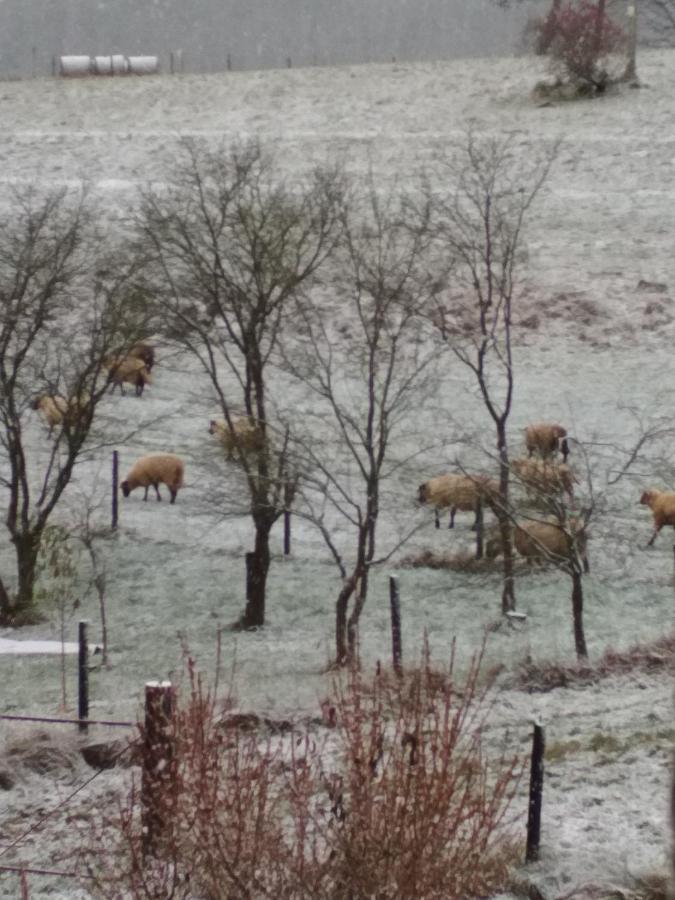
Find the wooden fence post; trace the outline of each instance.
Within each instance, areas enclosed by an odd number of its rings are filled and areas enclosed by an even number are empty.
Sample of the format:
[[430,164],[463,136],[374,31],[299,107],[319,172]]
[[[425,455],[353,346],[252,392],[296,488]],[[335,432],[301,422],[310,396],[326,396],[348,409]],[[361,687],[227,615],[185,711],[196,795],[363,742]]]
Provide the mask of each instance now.
[[78,717],[81,720],[78,726],[79,732],[88,732],[88,725],[84,720],[88,719],[89,715],[89,696],[88,673],[88,649],[87,636],[88,622],[85,620],[81,620],[78,626]]
[[291,514],[290,510],[284,510],[284,555],[287,556],[291,554]]
[[545,740],[544,728],[535,721],[533,734],[531,764],[528,814],[526,854],[526,863],[536,861],[539,857],[539,850],[541,826],[541,812],[543,788]]
[[142,751],[141,812],[143,852],[145,856],[155,854],[161,842],[162,831],[169,820],[172,797],[172,784],[174,772],[174,751],[172,729],[175,695],[175,690],[171,682],[148,682],[145,686],[145,707],[144,740]]
[[392,636],[392,650],[393,666],[395,674],[399,677],[403,676],[402,657],[402,639],[401,630],[400,597],[398,579],[394,576],[390,576],[390,605]]
[[118,521],[119,482],[119,466],[118,451],[114,449],[112,459],[112,521],[111,525],[113,530],[117,529]]

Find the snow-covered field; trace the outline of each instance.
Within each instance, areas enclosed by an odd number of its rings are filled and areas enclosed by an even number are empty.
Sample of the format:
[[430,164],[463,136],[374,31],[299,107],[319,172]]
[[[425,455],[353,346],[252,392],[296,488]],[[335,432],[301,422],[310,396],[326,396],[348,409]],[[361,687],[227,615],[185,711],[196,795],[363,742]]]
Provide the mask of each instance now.
[[[528,93],[541,74],[539,61],[527,58],[140,79],[18,82],[0,84],[0,182],[54,185],[85,179],[93,185],[112,221],[122,222],[140,184],[162,178],[179,134],[191,134],[213,143],[254,135],[276,147],[289,174],[339,155],[354,172],[372,166],[380,182],[404,183],[468,127],[493,135],[513,132],[525,155],[562,137],[560,154],[529,221],[517,320],[539,318],[520,330],[515,353],[516,395],[510,430],[515,448],[528,420],[562,421],[589,452],[599,504],[590,546],[592,571],[586,582],[586,629],[590,655],[661,635],[672,626],[673,566],[671,541],[664,531],[651,552],[643,549],[651,529],[648,511],[637,505],[642,488],[675,486],[675,455],[668,440],[648,445],[627,476],[610,486],[643,428],[668,422],[673,400],[675,157],[675,52],[651,51],[639,57],[644,87],[590,102],[537,107]],[[112,396],[102,409],[101,428],[119,435],[145,424],[129,443],[119,443],[122,470],[146,450],[176,451],[187,460],[187,486],[174,505],[123,501],[121,528],[106,544],[111,667],[92,674],[92,717],[135,718],[145,681],[175,676],[186,645],[205,671],[213,670],[218,625],[232,622],[243,608],[244,555],[252,540],[247,516],[224,515],[209,502],[213,480],[222,478],[236,490],[237,471],[220,472],[206,427],[215,407],[193,363],[166,348],[160,352],[154,385],[143,398]],[[542,859],[532,871],[546,898],[590,895],[591,885],[627,884],[631,876],[664,868],[668,851],[667,812],[672,711],[671,685],[665,678],[639,674],[603,680],[592,687],[530,695],[503,689],[491,731],[497,741],[507,732],[526,748],[532,717],[546,723],[548,744],[562,749],[547,767]],[[283,559],[281,527],[274,536],[275,557],[269,583],[268,626],[258,634],[222,636],[225,665],[235,664],[239,705],[276,716],[314,712],[327,686],[321,671],[331,657],[337,575],[317,533],[294,521],[292,557]],[[495,439],[467,374],[448,359],[437,401],[427,403],[411,431],[434,436],[444,448],[410,466],[395,505],[382,523],[384,540],[395,538],[401,520],[429,521],[401,555],[420,549],[467,548],[471,539],[468,516],[459,516],[456,532],[435,531],[431,514],[414,506],[417,484],[460,459],[470,464]],[[499,609],[499,577],[401,569],[405,658],[414,660],[426,630],[434,659],[441,663],[455,636],[461,660],[477,648]],[[572,661],[573,647],[567,580],[555,571],[537,571],[518,578],[518,607],[529,615],[525,626],[490,633],[487,660],[510,668],[523,659]],[[0,655],[4,713],[54,715],[60,699],[59,662],[55,656]],[[58,779],[28,774],[0,799],[6,836],[12,839],[89,775],[82,762]],[[397,559],[375,576],[361,626],[361,650],[366,666],[389,657],[387,575],[396,569]],[[100,497],[105,522],[110,461],[106,452],[81,464],[61,515],[72,518],[85,495]],[[1,858],[48,865],[60,842],[55,824]],[[56,624],[0,634],[7,639],[54,639]],[[77,616],[89,618],[96,638],[97,608],[94,595],[85,597]],[[0,896],[18,896],[16,876],[0,875]],[[29,424],[34,452],[46,438],[38,422]],[[97,796],[103,776],[77,798],[84,805]],[[1,537],[0,564],[8,572],[12,555]],[[4,724],[0,733],[9,742],[16,740],[19,726]],[[30,881],[34,892],[54,890],[54,880]]]

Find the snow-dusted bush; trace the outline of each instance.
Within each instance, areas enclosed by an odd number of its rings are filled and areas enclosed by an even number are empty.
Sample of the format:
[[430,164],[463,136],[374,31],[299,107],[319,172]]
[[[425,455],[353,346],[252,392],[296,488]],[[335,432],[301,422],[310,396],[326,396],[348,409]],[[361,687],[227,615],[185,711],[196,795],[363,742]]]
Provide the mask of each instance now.
[[399,679],[380,671],[372,680],[353,668],[335,683],[334,696],[322,704],[324,726],[294,728],[284,733],[261,733],[257,716],[223,715],[221,705],[190,668],[189,691],[178,706],[170,727],[174,755],[158,777],[163,780],[162,809],[153,805],[154,821],[163,823],[161,834],[154,834],[149,854],[140,792],[133,788],[122,806],[97,833],[88,858],[98,897],[205,897],[258,898],[375,897],[404,899],[440,897],[455,900],[492,895],[506,880],[515,848],[508,813],[522,764],[515,755],[488,760],[481,743],[482,727],[490,707],[489,689],[481,686],[480,660],[476,658],[466,677],[456,681],[452,671],[440,673],[429,666],[428,653],[421,667]]
[[621,75],[625,67],[624,54],[627,48],[627,36],[623,29],[606,16],[603,3],[597,3],[590,0],[580,0],[554,6],[548,15],[529,23],[536,50],[549,56],[552,70],[559,80],[589,89],[594,93],[601,92]]

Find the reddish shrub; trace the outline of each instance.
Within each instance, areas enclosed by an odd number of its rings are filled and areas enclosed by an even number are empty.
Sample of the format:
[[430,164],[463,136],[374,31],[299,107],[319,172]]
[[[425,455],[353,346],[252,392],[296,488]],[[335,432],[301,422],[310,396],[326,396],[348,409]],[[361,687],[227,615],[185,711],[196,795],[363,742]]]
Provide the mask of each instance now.
[[574,3],[570,2],[552,8],[548,15],[535,21],[530,27],[534,35],[535,47],[540,53],[546,53],[551,59],[554,72],[565,79],[592,86],[596,91],[602,91],[612,78],[610,58],[614,55],[624,53],[627,47],[627,37],[624,30],[606,16],[603,4],[584,0]]
[[440,897],[450,900],[487,896],[503,885],[514,857],[508,812],[522,766],[516,756],[488,759],[480,736],[490,706],[487,687],[480,687],[478,659],[459,685],[452,674],[433,672],[427,663],[401,680],[380,675],[366,680],[354,669],[334,684],[334,697],[327,701],[332,728],[311,732],[300,728],[287,737],[222,728],[216,698],[190,670],[190,694],[179,706],[172,723],[171,785],[163,799],[162,829],[149,855],[142,828],[141,799],[133,787],[119,813],[103,824],[88,855],[89,869],[99,897],[215,897],[296,900],[369,897],[403,900]]

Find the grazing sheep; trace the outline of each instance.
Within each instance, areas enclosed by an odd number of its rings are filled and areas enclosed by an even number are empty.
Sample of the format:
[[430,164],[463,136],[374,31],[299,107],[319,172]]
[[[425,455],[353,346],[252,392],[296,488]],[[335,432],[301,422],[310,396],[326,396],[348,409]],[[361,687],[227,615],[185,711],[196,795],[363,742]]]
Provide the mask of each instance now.
[[563,462],[566,462],[570,450],[566,439],[567,433],[565,428],[557,424],[551,423],[535,423],[528,425],[525,429],[525,440],[529,458],[536,452],[544,461],[555,455],[560,448],[563,455]]
[[574,484],[578,484],[578,479],[567,464],[548,462],[544,460],[527,458],[511,460],[511,469],[529,493],[533,493],[540,496],[555,495],[565,492],[569,495],[570,500],[574,500]]
[[640,500],[640,504],[649,506],[652,511],[654,523],[654,533],[646,546],[651,546],[660,530],[665,525],[670,525],[675,527],[675,492],[665,492],[652,489],[643,492]]
[[264,441],[262,430],[247,417],[232,418],[232,429],[224,420],[210,420],[209,427],[209,433],[216,436],[226,452],[226,459],[232,460],[235,449],[245,452],[258,451],[263,448]]
[[48,425],[50,435],[56,426],[64,422],[69,425],[74,426],[91,401],[89,394],[83,393],[66,400],[62,395],[41,395],[36,398],[31,405],[33,409],[38,410]]
[[[418,499],[421,504],[429,503],[434,506],[436,528],[440,527],[439,513],[440,509],[450,508],[450,519],[449,528],[453,528],[456,511],[476,511],[477,503],[481,499],[489,504],[499,495],[499,482],[484,475],[471,476],[464,474],[447,473],[430,479],[418,487]],[[477,526],[475,521],[472,530]]]
[[68,410],[68,402],[62,395],[49,395],[43,394],[34,399],[31,405],[32,409],[39,411],[48,427],[50,435],[54,427],[60,424]]
[[119,385],[121,393],[125,394],[123,383],[130,383],[135,385],[135,392],[137,396],[141,396],[146,384],[152,384],[152,378],[144,360],[132,356],[107,358],[104,364],[109,371],[113,394],[115,386]]
[[[590,569],[587,553],[587,537],[585,526],[577,518],[570,518],[567,524],[567,531],[557,519],[537,521],[527,521],[519,523],[513,528],[513,537],[515,549],[521,556],[529,561],[542,560],[550,560],[558,563],[570,559],[570,536],[582,563],[584,572],[588,573]],[[501,535],[495,531],[486,541],[486,556],[492,560],[503,552],[502,548]]]
[[159,483],[164,483],[169,489],[171,496],[171,504],[175,502],[178,489],[182,487],[184,482],[184,463],[178,456],[167,453],[161,453],[142,456],[136,462],[121,485],[124,497],[128,497],[130,493],[138,487],[145,487],[144,501],[147,501],[149,487],[154,486],[158,502],[162,499],[158,487]]
[[130,349],[128,356],[142,360],[144,362],[148,372],[150,373],[155,363],[155,353],[154,349],[151,345],[144,342],[139,342]]

